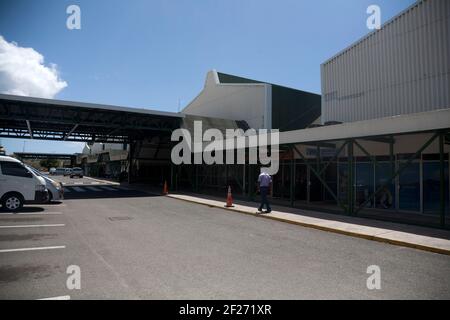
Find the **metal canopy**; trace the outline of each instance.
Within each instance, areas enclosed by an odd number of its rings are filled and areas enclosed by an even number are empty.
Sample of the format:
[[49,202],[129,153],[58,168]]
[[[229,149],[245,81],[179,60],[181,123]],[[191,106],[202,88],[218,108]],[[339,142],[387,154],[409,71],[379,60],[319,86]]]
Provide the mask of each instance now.
[[0,94],[0,137],[31,139],[91,142],[125,143],[130,141],[147,137],[170,135],[173,130],[179,127],[182,114],[141,109],[102,105],[17,96]]
[[75,154],[71,154],[51,153],[41,153],[21,152],[15,152],[14,155],[18,158],[22,160],[27,159],[33,160],[50,159],[71,160],[77,157],[76,156]]

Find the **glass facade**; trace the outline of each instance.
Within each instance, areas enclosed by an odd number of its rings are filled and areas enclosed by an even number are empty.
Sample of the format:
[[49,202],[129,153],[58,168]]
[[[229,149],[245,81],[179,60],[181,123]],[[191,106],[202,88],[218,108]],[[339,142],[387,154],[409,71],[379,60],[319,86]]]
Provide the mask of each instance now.
[[355,178],[355,202],[356,206],[361,205],[367,201],[366,207],[373,207],[374,203],[373,198],[374,197],[370,198],[374,191],[374,165],[369,162],[357,162],[355,165],[355,169],[356,173]]
[[[405,154],[397,154],[393,162],[389,162],[389,156],[381,156],[376,158],[376,164],[366,157],[355,157],[354,165],[352,190],[354,194],[355,210],[365,202],[365,208],[372,208],[385,211],[388,216],[404,217],[410,213],[422,214],[420,220],[426,215],[437,218],[440,213],[440,169],[439,154],[424,155],[410,163],[396,178],[390,181],[394,173],[406,163],[411,155]],[[324,158],[320,164],[314,158],[308,160],[313,168],[308,168],[302,160],[281,160],[278,174],[273,176],[273,200],[285,205],[293,200],[295,205],[306,203],[321,205],[336,204],[335,199],[311,170],[327,166],[320,176],[337,196],[341,203],[348,204],[349,179],[349,166],[346,157],[328,163]],[[199,192],[225,194],[227,186],[231,186],[234,194],[255,195],[258,175],[260,171],[258,165],[215,165],[205,166],[199,165],[195,171],[195,166],[185,166],[176,172],[178,186],[192,189],[197,180]],[[446,155],[444,172],[445,176],[445,206],[448,218],[449,212],[449,166],[448,155]],[[292,188],[291,179],[294,185],[294,194],[291,200],[291,192]],[[376,190],[381,190],[374,198],[373,194]],[[365,211],[372,214],[380,211]]]
[[[413,162],[404,169],[399,176],[398,180],[399,200],[399,204],[398,208],[401,210],[412,211],[420,211],[420,199],[421,195],[420,188],[420,162]],[[400,161],[399,166],[405,165],[403,161]]]
[[[440,161],[423,161],[423,209],[424,213],[431,214],[439,214],[440,206]],[[447,160],[444,167],[445,179],[445,193],[446,197],[445,202],[445,209],[448,214],[449,210],[449,165]]]
[[[375,171],[375,186],[376,190],[382,187],[384,188],[382,190],[376,197],[375,202],[375,208],[388,209],[396,209],[395,181],[396,180],[387,183],[390,178],[395,170],[395,164],[393,169],[390,162],[378,162]],[[383,187],[385,184],[388,186]]]

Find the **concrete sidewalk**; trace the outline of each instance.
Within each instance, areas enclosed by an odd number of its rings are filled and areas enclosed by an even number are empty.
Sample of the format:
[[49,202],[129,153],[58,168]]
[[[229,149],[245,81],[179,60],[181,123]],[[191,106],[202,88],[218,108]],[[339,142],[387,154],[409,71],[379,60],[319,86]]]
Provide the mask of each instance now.
[[225,208],[225,200],[210,196],[195,194],[169,194],[168,197],[181,200],[218,208],[233,212],[237,212],[252,215],[263,218],[275,220],[321,230],[331,232],[407,247],[413,248],[441,254],[450,255],[450,231],[381,221],[362,218],[345,216],[279,206],[274,205],[270,214],[261,214],[256,211],[257,204],[253,202],[240,201],[236,201],[233,208]]

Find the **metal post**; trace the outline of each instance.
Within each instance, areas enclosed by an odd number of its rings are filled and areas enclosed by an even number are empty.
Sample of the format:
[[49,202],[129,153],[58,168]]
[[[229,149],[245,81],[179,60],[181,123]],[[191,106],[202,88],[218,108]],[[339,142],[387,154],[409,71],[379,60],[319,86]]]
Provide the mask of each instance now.
[[242,195],[245,196],[246,192],[246,178],[245,180],[246,172],[246,165],[244,162],[243,167],[243,175],[242,180],[243,184],[242,191]]
[[348,165],[348,189],[347,193],[348,205],[348,213],[349,215],[353,215],[354,209],[354,190],[353,171],[354,167],[353,160],[353,141],[349,139],[348,144],[348,153],[347,157]]
[[252,165],[250,164],[249,163],[248,170],[248,196],[249,200],[253,201],[254,199],[254,188],[253,173],[254,169]]
[[174,170],[172,162],[170,165],[170,184],[169,188],[173,190],[174,190]]
[[293,156],[290,163],[290,203],[291,207],[294,207],[295,191],[295,180],[294,182],[295,176],[295,161]]
[[128,183],[132,183],[133,179],[132,177],[133,175],[133,159],[134,147],[134,142],[132,139],[129,143],[130,146],[129,151],[129,156],[128,173]]
[[195,174],[195,180],[194,191],[197,192],[199,191],[199,182],[198,184],[199,180],[198,171],[199,171],[198,169],[198,165],[196,164],[194,164],[195,172],[194,170]]
[[[395,165],[394,148],[394,139],[391,139],[390,143],[389,144],[389,158],[391,170],[391,176],[394,176],[396,169]],[[393,183],[394,189],[393,187],[394,192],[395,206],[397,209],[398,203],[397,198],[398,191],[396,187],[396,178],[390,183]],[[376,204],[376,195],[374,195],[374,196],[375,206]]]
[[444,156],[444,134],[441,132],[439,136],[439,140],[440,172],[440,223],[443,228],[445,225],[445,178],[444,163],[445,165]]

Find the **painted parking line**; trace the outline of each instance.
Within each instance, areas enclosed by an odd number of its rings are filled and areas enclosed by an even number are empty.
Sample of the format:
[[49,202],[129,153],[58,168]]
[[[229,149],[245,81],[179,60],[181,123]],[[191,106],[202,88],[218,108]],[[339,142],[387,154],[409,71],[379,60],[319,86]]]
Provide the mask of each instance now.
[[63,227],[66,225],[64,224],[42,224],[40,225],[0,225],[0,229],[15,228],[25,228],[42,227]]
[[28,213],[24,212],[22,213],[0,213],[0,217],[3,216],[18,216],[35,215],[60,215],[64,213],[60,212],[30,212]]
[[69,300],[71,299],[69,295],[64,295],[66,296],[59,296],[47,298],[37,299],[38,300]]
[[21,252],[30,251],[49,250],[58,249],[63,249],[67,247],[65,246],[50,246],[46,247],[36,247],[26,248],[8,249],[2,249],[1,248],[0,253]]

